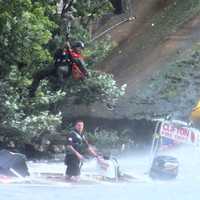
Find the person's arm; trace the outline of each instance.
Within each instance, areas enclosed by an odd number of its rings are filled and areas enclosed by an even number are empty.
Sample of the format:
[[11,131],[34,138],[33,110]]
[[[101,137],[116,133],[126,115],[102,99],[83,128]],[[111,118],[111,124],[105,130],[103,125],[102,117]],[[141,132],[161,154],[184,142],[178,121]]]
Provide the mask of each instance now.
[[88,146],[88,150],[90,154],[94,156],[97,160],[97,161],[102,168],[106,170],[109,166],[109,164],[105,161],[103,157],[99,155],[98,154],[95,149],[91,146],[85,138],[84,139],[85,141]]
[[88,150],[90,153],[91,154],[97,159],[97,161],[101,167],[102,168],[106,170],[109,166],[109,165],[104,159],[102,156],[98,155],[94,148],[90,145],[88,146]]
[[84,143],[87,145],[87,149],[89,153],[95,157],[98,157],[98,155],[94,148],[91,146],[85,136],[83,136]]
[[72,145],[67,145],[68,151],[69,149],[72,153],[76,155],[79,160],[83,161],[84,159],[83,155],[82,155],[76,150],[75,149]]
[[88,150],[90,154],[97,158],[98,158],[98,155],[94,148],[90,145],[88,145]]

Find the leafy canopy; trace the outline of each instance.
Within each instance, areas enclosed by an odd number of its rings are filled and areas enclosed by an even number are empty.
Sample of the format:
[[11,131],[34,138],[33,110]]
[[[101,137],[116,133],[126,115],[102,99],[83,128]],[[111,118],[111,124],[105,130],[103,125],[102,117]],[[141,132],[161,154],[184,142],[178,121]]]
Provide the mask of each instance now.
[[[95,71],[94,67],[97,62],[104,58],[113,47],[109,40],[105,41],[89,43],[90,39],[89,28],[90,21],[101,15],[111,9],[109,1],[103,0],[87,1],[83,0],[79,1],[68,0],[64,0],[62,5],[58,6],[59,1],[55,0],[0,0],[0,87],[0,125],[6,127],[15,127],[27,136],[38,134],[45,130],[52,131],[62,122],[62,112],[57,109],[57,105],[64,99],[73,98],[73,103],[84,104],[88,105],[97,102],[106,103],[115,103],[118,98],[124,94],[126,86],[118,87],[112,75]],[[65,90],[52,90],[52,81],[45,80],[41,82],[35,98],[31,99],[27,98],[28,88],[32,81],[32,77],[35,72],[48,67],[53,61],[53,55],[57,47],[64,42],[66,34],[70,34],[71,40],[80,39],[86,43],[88,48],[85,52],[91,73],[91,77],[82,83],[70,79],[66,81]]]

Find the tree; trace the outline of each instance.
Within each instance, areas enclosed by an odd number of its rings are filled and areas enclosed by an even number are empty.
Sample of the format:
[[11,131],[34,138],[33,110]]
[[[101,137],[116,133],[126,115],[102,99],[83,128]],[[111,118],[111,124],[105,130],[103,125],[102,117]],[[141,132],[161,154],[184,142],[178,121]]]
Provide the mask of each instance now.
[[32,71],[38,68],[45,62],[51,59],[49,52],[44,47],[48,42],[51,37],[51,30],[57,26],[53,21],[50,21],[46,13],[50,6],[46,7],[42,5],[42,1],[20,0],[4,0],[0,2],[0,64],[4,72],[9,72],[12,65],[16,66],[25,73]]
[[[51,123],[53,127],[58,121],[60,122],[59,116],[51,114],[48,109],[44,110],[40,108],[42,104],[40,99],[39,101],[29,102],[26,98],[27,87],[30,83],[30,79],[32,72],[42,67],[45,67],[45,63],[50,61],[52,59],[48,50],[45,46],[51,38],[51,31],[57,27],[55,23],[51,21],[49,13],[53,13],[56,9],[54,5],[47,4],[50,1],[12,0],[0,0],[0,60],[1,74],[0,79],[1,89],[0,104],[1,116],[0,120],[1,126],[14,127],[27,134],[34,134],[41,131],[38,130],[47,129]],[[35,112],[30,113],[31,110],[35,110]],[[39,126],[42,121],[43,125]]]
[[[0,104],[0,126],[9,127],[13,127],[21,131],[24,135],[29,137],[41,133],[45,130],[52,131],[61,123],[62,117],[62,113],[57,108],[58,102],[62,101],[64,97],[69,98],[73,97],[74,101],[72,103],[90,104],[98,101],[106,104],[106,102],[114,103],[118,98],[124,94],[124,87],[118,87],[112,76],[108,74],[94,71],[94,64],[106,56],[108,52],[112,47],[109,41],[98,43],[98,42],[91,44],[87,43],[89,39],[88,27],[86,22],[94,17],[102,14],[109,7],[105,7],[107,1],[91,1],[90,7],[84,6],[86,1],[63,1],[68,4],[64,5],[60,14],[58,11],[56,0],[0,0],[0,65],[1,69],[0,80],[1,89]],[[70,33],[72,39],[80,39],[89,45],[85,53],[90,57],[88,60],[90,64],[91,77],[82,83],[69,79],[66,83],[64,91],[51,89],[53,82],[45,80],[41,81],[36,98],[31,99],[27,98],[28,88],[32,81],[32,76],[35,72],[44,68],[52,63],[52,56],[58,46],[63,43],[67,33]],[[69,18],[68,13],[72,12],[71,29],[65,23]]]

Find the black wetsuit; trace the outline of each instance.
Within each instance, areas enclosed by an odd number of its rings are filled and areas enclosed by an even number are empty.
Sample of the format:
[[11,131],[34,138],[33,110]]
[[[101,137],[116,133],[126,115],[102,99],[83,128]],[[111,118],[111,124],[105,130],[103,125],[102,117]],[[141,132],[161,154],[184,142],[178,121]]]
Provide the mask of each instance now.
[[[65,163],[67,167],[66,171],[66,175],[70,177],[72,176],[76,176],[80,175],[80,171],[82,163],[81,162],[75,154],[71,150],[67,148],[66,153],[65,159]],[[74,130],[70,132],[67,137],[67,145],[70,145],[77,151],[82,155],[85,154],[86,150],[88,147],[88,143],[84,135],[80,135],[76,130]]]

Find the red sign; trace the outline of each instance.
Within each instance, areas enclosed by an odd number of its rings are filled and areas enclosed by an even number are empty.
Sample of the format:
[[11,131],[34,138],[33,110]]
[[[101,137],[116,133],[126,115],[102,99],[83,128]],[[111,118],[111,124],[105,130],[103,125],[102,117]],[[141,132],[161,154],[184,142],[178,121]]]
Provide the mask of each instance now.
[[162,122],[160,130],[160,135],[163,137],[169,138],[179,142],[195,144],[195,145],[199,144],[200,132],[200,131],[194,128],[188,126],[177,124],[169,121],[166,121]]

